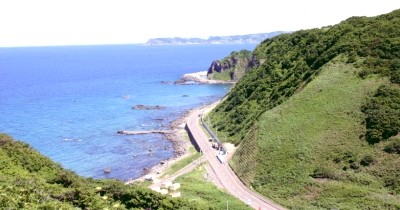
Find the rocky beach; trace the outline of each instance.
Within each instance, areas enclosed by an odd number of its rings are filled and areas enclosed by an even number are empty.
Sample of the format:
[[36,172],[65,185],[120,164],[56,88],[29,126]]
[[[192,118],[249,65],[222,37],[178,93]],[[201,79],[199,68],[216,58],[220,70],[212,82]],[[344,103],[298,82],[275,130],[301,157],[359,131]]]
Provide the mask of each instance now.
[[170,123],[171,132],[166,133],[164,138],[165,138],[173,144],[174,152],[174,157],[161,161],[158,165],[151,167],[153,168],[148,168],[144,169],[143,176],[139,177],[138,179],[127,181],[126,184],[130,184],[136,180],[144,180],[145,176],[150,175],[154,177],[160,176],[166,169],[167,167],[184,158],[190,156],[189,147],[192,143],[184,138],[184,133],[186,133],[185,127],[187,118],[192,112],[197,109],[191,109],[184,113],[181,117]]

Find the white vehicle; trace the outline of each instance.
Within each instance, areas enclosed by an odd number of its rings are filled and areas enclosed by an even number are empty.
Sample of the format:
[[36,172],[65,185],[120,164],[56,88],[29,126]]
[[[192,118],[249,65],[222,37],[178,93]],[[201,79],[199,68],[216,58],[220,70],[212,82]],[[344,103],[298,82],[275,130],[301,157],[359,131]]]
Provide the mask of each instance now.
[[251,200],[250,197],[247,201],[247,205],[251,205]]

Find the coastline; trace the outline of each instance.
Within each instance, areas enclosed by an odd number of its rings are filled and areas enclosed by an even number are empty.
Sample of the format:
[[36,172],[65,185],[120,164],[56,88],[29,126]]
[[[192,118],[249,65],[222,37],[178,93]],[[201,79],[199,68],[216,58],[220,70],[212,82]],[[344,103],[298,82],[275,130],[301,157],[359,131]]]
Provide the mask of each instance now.
[[161,160],[159,164],[152,167],[144,171],[147,172],[138,178],[126,181],[125,184],[131,184],[136,181],[144,181],[146,176],[151,175],[153,178],[161,176],[165,171],[167,167],[184,158],[188,157],[190,154],[189,147],[192,145],[190,141],[185,139],[185,138],[182,134],[183,132],[186,133],[185,127],[188,116],[196,110],[201,108],[197,107],[187,111],[177,119],[171,122],[170,125],[172,132],[165,134],[165,138],[173,144],[174,152],[174,157],[169,158],[162,161]]
[[[172,165],[176,162],[191,155],[189,148],[192,144],[189,140],[186,140],[182,133],[187,133],[185,126],[189,116],[194,112],[199,109],[204,107],[196,107],[198,108],[193,108],[187,111],[177,119],[170,123],[171,132],[164,135],[167,140],[173,144],[174,152],[174,156],[164,160],[160,161],[160,163],[150,168],[145,168],[148,170],[144,170],[144,173],[138,178],[129,180],[124,183],[127,184],[131,184],[136,181],[144,181],[146,176],[150,176],[154,178],[157,178],[163,175],[163,174],[168,167]],[[185,74],[180,78],[180,84],[184,84],[188,81],[195,82],[201,84],[232,84],[236,83],[232,81],[212,80],[207,79],[207,71],[198,72]],[[214,104],[220,100],[207,104]]]
[[186,82],[190,81],[195,82],[201,84],[233,84],[237,82],[233,81],[217,80],[211,80],[207,78],[207,71],[199,71],[201,72],[189,73],[185,74],[177,81],[175,81],[175,84],[186,84]]

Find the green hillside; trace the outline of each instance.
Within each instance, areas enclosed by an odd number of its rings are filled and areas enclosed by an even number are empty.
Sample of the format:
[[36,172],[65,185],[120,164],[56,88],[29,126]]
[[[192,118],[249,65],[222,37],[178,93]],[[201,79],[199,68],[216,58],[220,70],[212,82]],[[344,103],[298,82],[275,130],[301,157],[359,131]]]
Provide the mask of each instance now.
[[400,10],[396,10],[391,13],[375,17],[352,17],[336,25],[318,29],[304,30],[278,36],[264,41],[253,51],[253,65],[219,105],[211,112],[211,121],[220,136],[226,135],[230,141],[239,146],[230,163],[233,169],[248,186],[286,207],[297,209],[400,209],[400,139],[397,135],[400,127]]
[[[218,189],[210,182],[204,180],[197,180],[203,185],[199,190],[207,191],[196,195],[191,186],[192,180],[184,181],[189,177],[194,176],[202,178],[203,174],[198,172],[190,173],[181,178],[184,198],[172,198],[143,187],[138,184],[130,185],[124,185],[123,182],[115,180],[95,180],[78,176],[73,172],[62,168],[60,164],[55,163],[48,158],[42,155],[25,143],[18,141],[14,141],[10,136],[0,133],[0,209],[52,209],[151,209],[217,209],[226,205],[226,199],[230,199],[230,206],[234,209],[246,209],[245,204],[239,200],[231,196],[227,196],[224,192]],[[208,199],[213,196],[212,202]],[[204,202],[204,200],[209,200],[209,202]]]
[[237,81],[243,76],[250,61],[252,56],[252,52],[247,50],[241,50],[239,51],[235,51],[231,52],[231,54],[220,60],[213,61],[207,73],[207,78],[209,79],[230,81],[228,80]]

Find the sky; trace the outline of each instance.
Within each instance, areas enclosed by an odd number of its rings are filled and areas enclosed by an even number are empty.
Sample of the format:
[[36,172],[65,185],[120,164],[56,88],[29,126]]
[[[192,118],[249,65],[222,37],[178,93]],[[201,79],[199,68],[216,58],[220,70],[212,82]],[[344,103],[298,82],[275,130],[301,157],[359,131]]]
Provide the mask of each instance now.
[[151,38],[179,37],[186,38],[194,37],[205,38],[212,36],[240,35],[278,31],[294,31],[302,29],[319,28],[323,26],[333,25],[352,16],[374,16],[390,12],[400,8],[400,1],[388,0],[288,0],[197,0],[94,0],[0,0],[0,47],[32,46],[71,45],[113,44],[127,44],[144,43]]

